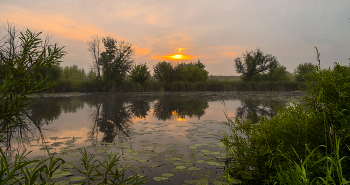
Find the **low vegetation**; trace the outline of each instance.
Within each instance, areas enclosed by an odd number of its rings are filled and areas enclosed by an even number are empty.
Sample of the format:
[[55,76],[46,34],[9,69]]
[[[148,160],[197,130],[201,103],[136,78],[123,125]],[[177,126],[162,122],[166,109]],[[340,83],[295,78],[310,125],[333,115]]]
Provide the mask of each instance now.
[[[333,69],[321,69],[317,66],[310,67],[308,71],[314,71],[303,78],[307,81],[306,95],[303,99],[304,103],[291,102],[288,106],[279,110],[276,116],[269,118],[260,118],[259,122],[254,122],[253,119],[238,119],[234,120],[228,119],[227,125],[231,128],[232,135],[226,135],[222,140],[226,147],[231,157],[230,166],[226,171],[226,180],[231,183],[259,184],[349,184],[350,177],[349,168],[349,160],[350,148],[348,148],[350,128],[349,123],[350,113],[349,109],[350,75],[350,70],[348,66],[342,66],[336,63]],[[305,72],[302,68],[309,67],[309,64],[302,64],[298,69],[300,73]]]

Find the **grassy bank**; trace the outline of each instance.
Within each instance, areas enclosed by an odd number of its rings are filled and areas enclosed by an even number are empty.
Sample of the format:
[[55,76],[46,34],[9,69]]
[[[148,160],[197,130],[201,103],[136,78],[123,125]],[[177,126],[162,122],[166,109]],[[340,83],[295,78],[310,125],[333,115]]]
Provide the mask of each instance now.
[[306,83],[301,82],[283,81],[263,81],[255,82],[233,81],[223,80],[225,81],[212,80],[197,82],[181,82],[179,81],[170,83],[166,83],[155,81],[149,81],[142,84],[129,81],[124,81],[119,84],[112,84],[102,83],[98,81],[81,81],[63,80],[59,80],[56,85],[52,88],[55,92],[148,92],[171,91],[292,91],[299,90],[306,87]]

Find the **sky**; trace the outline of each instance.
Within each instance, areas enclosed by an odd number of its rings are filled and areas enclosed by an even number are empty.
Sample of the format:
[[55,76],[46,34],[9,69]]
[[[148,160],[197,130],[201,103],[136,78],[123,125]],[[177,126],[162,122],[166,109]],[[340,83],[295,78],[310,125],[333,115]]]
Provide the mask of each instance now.
[[[91,68],[93,60],[87,48],[87,42],[95,35],[102,37],[110,36],[119,41],[124,41],[133,45],[135,52],[133,56],[135,64],[146,63],[150,70],[159,62],[163,61],[180,62],[195,62],[199,59],[205,66],[210,75],[237,76],[234,65],[234,59],[241,56],[245,52],[259,49],[266,54],[270,54],[276,57],[280,64],[286,67],[288,71],[293,72],[300,63],[310,62],[317,65],[315,45],[320,52],[321,68],[332,68],[335,62],[345,65],[349,65],[350,51],[350,1],[346,0],[237,0],[97,0],[0,0],[0,26],[5,26],[9,22],[19,30],[28,29],[50,35],[53,42],[65,47],[67,54],[63,59],[61,66],[77,65],[87,71]],[[5,34],[2,28],[0,34]]]

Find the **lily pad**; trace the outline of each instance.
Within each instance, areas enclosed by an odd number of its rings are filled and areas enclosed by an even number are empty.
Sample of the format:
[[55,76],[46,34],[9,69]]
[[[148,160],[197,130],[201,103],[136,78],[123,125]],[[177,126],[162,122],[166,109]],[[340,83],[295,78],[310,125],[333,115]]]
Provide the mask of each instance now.
[[189,168],[188,169],[188,170],[193,171],[200,170],[202,168],[196,167],[191,167]]
[[174,174],[168,173],[164,173],[160,176],[165,177],[169,177],[167,178],[172,177],[174,176]]
[[158,167],[160,165],[158,164],[152,164],[147,166],[151,167],[154,168],[154,167]]
[[177,170],[181,170],[187,168],[184,166],[176,166],[175,170],[176,169]]
[[157,181],[167,180],[169,178],[165,177],[155,177],[153,178],[156,182]]
[[69,181],[79,181],[84,179],[87,177],[79,176],[75,176],[70,178],[69,177]]
[[131,149],[127,149],[126,151],[125,149],[125,153],[131,153],[135,152]]
[[56,184],[54,185],[69,185],[70,183],[70,181],[59,181],[54,183]]

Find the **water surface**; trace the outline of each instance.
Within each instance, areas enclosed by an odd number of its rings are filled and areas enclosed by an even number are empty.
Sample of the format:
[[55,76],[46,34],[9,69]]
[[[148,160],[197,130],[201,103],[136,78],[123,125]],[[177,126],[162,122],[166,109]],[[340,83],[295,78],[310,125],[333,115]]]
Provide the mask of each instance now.
[[[229,134],[229,129],[225,124],[226,120],[225,113],[232,119],[236,117],[243,119],[249,118],[258,121],[260,117],[270,117],[276,114],[277,109],[285,106],[291,100],[297,100],[305,93],[299,92],[202,92],[179,93],[165,93],[90,93],[86,94],[76,93],[45,94],[35,97],[34,103],[30,105],[24,117],[26,121],[25,126],[16,129],[8,135],[9,139],[2,147],[11,150],[32,150],[27,158],[46,157],[45,146],[49,147],[51,152],[56,154],[68,162],[61,170],[57,175],[58,181],[63,184],[71,183],[80,181],[70,181],[72,176],[81,176],[73,169],[72,164],[78,165],[80,157],[77,148],[86,148],[91,153],[96,154],[98,159],[102,159],[111,152],[121,156],[118,167],[128,165],[128,174],[138,174],[147,175],[149,180],[148,184],[192,184],[208,182],[208,184],[219,184],[219,179],[223,174],[226,156],[225,147],[219,142],[224,134]],[[165,173],[170,173],[175,175],[161,181],[155,181]],[[60,172],[71,172],[72,175],[59,176]]]

